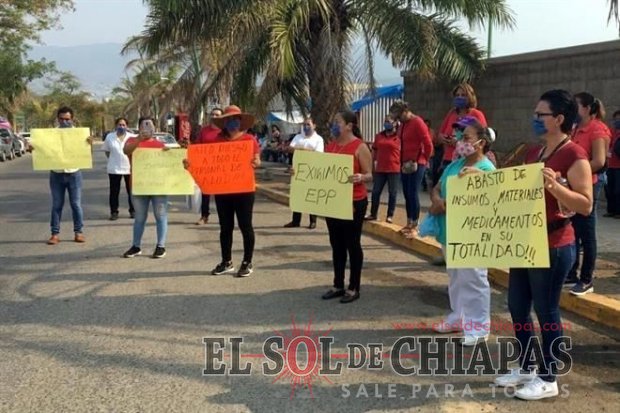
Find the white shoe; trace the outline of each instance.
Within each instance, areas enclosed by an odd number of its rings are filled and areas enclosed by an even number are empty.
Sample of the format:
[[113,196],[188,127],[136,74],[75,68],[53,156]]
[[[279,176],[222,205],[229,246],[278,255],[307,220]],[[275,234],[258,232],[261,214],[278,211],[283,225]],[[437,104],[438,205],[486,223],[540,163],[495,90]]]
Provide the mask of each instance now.
[[494,382],[497,386],[504,387],[514,387],[519,385],[526,384],[534,380],[537,376],[536,371],[526,372],[528,373],[523,372],[520,368],[513,368],[510,373],[495,378]]
[[477,343],[482,342],[486,342],[488,338],[488,335],[480,336],[468,335],[464,335],[462,342],[461,340],[461,345],[465,347],[472,347],[476,345]]
[[515,392],[515,397],[525,400],[538,400],[551,397],[555,397],[559,394],[557,382],[547,382],[538,377],[537,377]]
[[441,334],[445,334],[457,332],[461,332],[461,330],[456,324],[451,324],[444,321],[441,321],[443,322],[433,325],[432,330],[437,333]]

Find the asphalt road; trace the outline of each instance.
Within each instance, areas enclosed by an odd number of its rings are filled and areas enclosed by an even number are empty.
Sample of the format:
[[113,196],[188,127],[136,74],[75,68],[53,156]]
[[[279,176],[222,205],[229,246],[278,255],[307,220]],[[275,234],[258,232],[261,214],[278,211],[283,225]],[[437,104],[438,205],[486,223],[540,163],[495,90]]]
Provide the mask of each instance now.
[[[319,299],[331,283],[331,254],[324,222],[320,221],[316,231],[280,228],[291,218],[288,209],[258,196],[254,216],[257,239],[254,274],[246,279],[207,275],[219,259],[218,224],[195,227],[196,214],[187,211],[182,200],[173,200],[166,259],[156,260],[144,256],[133,259],[119,258],[131,241],[131,222],[124,208],[120,221],[108,222],[107,187],[103,155],[97,154],[95,169],[84,173],[85,244],[72,243],[70,210],[67,202],[59,246],[44,245],[49,233],[49,193],[46,173],[32,172],[30,157],[0,165],[0,412],[272,412],[281,411],[340,412],[393,411],[463,412],[516,411],[614,412],[620,402],[620,334],[573,316],[564,317],[572,340],[573,371],[559,379],[563,397],[537,402],[522,402],[490,387],[493,375],[399,376],[391,368],[389,356],[382,370],[344,368],[340,375],[312,377],[312,386],[291,387],[291,376],[265,376],[262,371],[264,340],[276,335],[294,336],[306,328],[312,336],[323,334],[334,337],[333,352],[345,354],[347,343],[381,343],[387,353],[401,336],[437,337],[419,325],[439,321],[448,307],[446,274],[419,257],[369,237],[363,237],[366,259],[360,301],[345,305]],[[241,365],[254,363],[250,376],[202,376],[206,356],[202,337],[243,337]],[[493,323],[509,323],[504,291],[492,290]],[[147,253],[154,247],[155,233],[151,218],[143,242]],[[497,336],[511,336],[498,330],[489,340],[490,356],[497,357]],[[235,234],[234,256],[238,264],[241,257],[240,233]],[[414,351],[403,364],[414,367],[420,363]],[[231,366],[231,344],[226,345],[224,361]]]

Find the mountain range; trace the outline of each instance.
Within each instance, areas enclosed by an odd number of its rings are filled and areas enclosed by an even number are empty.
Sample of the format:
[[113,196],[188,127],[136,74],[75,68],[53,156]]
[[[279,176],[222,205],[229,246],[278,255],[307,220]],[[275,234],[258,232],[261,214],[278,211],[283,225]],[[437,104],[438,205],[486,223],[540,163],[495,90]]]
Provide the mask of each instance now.
[[[39,45],[32,48],[29,53],[29,59],[45,59],[49,61],[55,61],[58,69],[71,72],[80,80],[83,89],[91,93],[99,99],[107,97],[111,94],[113,88],[117,86],[125,75],[125,66],[134,56],[122,56],[120,52],[123,46],[121,43],[101,43],[67,47]],[[389,61],[377,53],[375,57],[375,74],[378,84],[393,84],[402,82],[398,70],[393,67]],[[43,87],[43,82],[38,82],[33,85],[33,90],[40,91]]]

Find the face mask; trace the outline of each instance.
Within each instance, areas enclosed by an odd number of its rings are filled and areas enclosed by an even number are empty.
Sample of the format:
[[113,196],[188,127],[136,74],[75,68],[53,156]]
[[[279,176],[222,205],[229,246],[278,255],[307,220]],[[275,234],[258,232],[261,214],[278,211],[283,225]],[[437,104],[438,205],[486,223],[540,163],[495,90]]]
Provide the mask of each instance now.
[[392,131],[393,131],[394,127],[393,123],[389,122],[385,122],[384,125],[384,130],[389,132]]
[[542,119],[533,119],[532,122],[532,126],[534,133],[536,136],[540,136],[544,135],[548,132],[546,128]]
[[303,129],[303,133],[307,136],[309,136],[311,135],[313,131],[311,127],[309,126],[304,125],[302,129]]
[[459,141],[456,143],[456,147],[455,150],[458,156],[463,157],[468,157],[472,155],[477,152],[476,145],[481,141],[478,141],[474,143],[473,144],[468,142]]
[[70,120],[61,120],[59,123],[59,128],[70,128],[73,126],[73,122]]
[[462,130],[457,130],[454,132],[455,138],[457,141],[461,141],[463,138],[464,131]]
[[620,119],[613,121],[613,125],[615,129],[620,130]]
[[117,127],[116,130],[117,134],[121,135],[125,134],[126,130],[126,128],[121,126]]
[[575,125],[576,124],[580,124],[583,119],[582,118],[580,114],[578,112],[574,120]]
[[456,96],[453,100],[453,106],[457,109],[464,109],[466,108],[468,103],[468,99],[465,97],[460,96]]
[[338,124],[334,123],[331,127],[330,130],[331,134],[336,138],[340,136],[341,134],[340,126]]
[[227,121],[226,120],[225,127],[228,132],[232,132],[240,129],[241,125],[241,121],[238,119],[231,119]]

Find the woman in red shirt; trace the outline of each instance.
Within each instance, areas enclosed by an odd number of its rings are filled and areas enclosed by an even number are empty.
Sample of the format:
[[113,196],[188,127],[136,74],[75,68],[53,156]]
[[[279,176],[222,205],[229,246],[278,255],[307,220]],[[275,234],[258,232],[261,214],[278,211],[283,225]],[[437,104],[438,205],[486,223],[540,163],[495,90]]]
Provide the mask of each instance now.
[[[537,400],[559,395],[556,379],[558,360],[566,360],[565,354],[559,352],[563,345],[571,346],[564,341],[559,308],[559,304],[563,283],[575,259],[575,234],[567,211],[574,211],[588,216],[592,209],[592,173],[586,152],[570,140],[569,134],[577,113],[577,104],[570,94],[563,90],[551,90],[542,95],[535,109],[533,121],[534,132],[542,139],[544,148],[530,151],[526,159],[526,163],[544,162],[543,171],[550,264],[550,268],[511,268],[509,277],[508,304],[516,336],[521,348],[520,367],[503,376],[497,377],[495,381],[496,385],[513,387],[524,384],[525,386],[515,391],[515,397],[527,400]],[[543,361],[536,367],[531,355],[538,353],[531,346],[535,328],[530,313],[533,305],[541,329]],[[567,180],[567,185],[562,184],[560,178]]]
[[372,147],[372,153],[375,166],[374,171],[371,210],[370,214],[365,217],[366,220],[376,220],[382,192],[387,182],[389,193],[387,215],[386,222],[392,223],[396,204],[398,180],[400,176],[400,158],[401,142],[396,132],[397,128],[397,122],[389,115],[385,117],[384,126],[384,130],[376,135]]
[[439,175],[441,175],[442,170],[453,161],[455,147],[457,140],[454,133],[453,126],[461,118],[465,116],[470,116],[476,118],[483,127],[487,127],[487,121],[483,112],[477,109],[477,98],[473,87],[467,83],[463,83],[456,86],[452,91],[453,101],[452,108],[445,117],[438,132],[438,139],[444,146],[444,152],[442,166]]
[[620,219],[620,110],[613,113],[613,120],[614,136],[610,144],[607,159],[608,159],[607,182],[606,188],[607,208],[607,213],[603,216],[607,217],[611,217]]
[[[354,174],[349,176],[349,182],[353,183],[353,220],[346,220],[331,218],[326,218],[332,250],[334,273],[333,288],[323,295],[322,299],[330,299],[342,296],[340,303],[347,303],[357,300],[360,296],[361,273],[363,265],[363,252],[361,244],[361,236],[364,217],[367,209],[367,197],[366,182],[372,181],[372,154],[361,138],[357,117],[352,111],[342,111],[335,116],[331,128],[331,133],[334,139],[325,148],[326,153],[346,154],[352,156],[354,160]],[[350,268],[350,275],[349,284],[346,290],[344,285],[347,256],[349,256]]]
[[[606,161],[606,157],[612,133],[602,120],[605,115],[603,104],[593,96],[585,91],[574,96],[578,104],[578,117],[572,137],[573,142],[582,147],[587,153],[593,173],[593,204],[592,212],[586,216],[577,213],[572,219],[575,230],[577,250],[576,260],[567,280],[566,284],[575,284],[570,291],[572,295],[582,295],[593,292],[593,276],[597,252],[596,227],[596,208],[598,197],[604,181],[599,178],[606,178],[602,174]],[[579,278],[577,274],[579,267],[579,251],[582,247],[583,251],[583,260]]]

